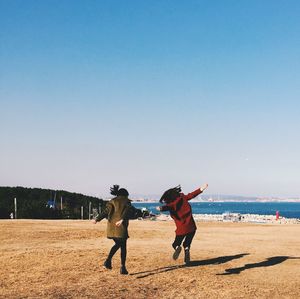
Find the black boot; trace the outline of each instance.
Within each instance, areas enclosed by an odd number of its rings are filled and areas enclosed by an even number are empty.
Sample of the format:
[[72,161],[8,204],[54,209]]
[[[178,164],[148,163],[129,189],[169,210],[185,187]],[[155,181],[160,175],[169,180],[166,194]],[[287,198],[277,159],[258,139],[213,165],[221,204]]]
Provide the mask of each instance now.
[[120,269],[120,274],[127,275],[128,273],[127,269],[126,269],[125,265],[122,265]]
[[173,254],[173,259],[176,260],[177,260],[179,256],[182,249],[182,247],[181,246],[177,246],[176,248],[173,247],[175,250]]
[[106,269],[112,269],[112,266],[111,261],[112,260],[109,259],[105,260],[105,261],[103,265]]
[[184,261],[187,266],[190,262],[190,252],[189,248],[185,248],[184,253],[185,253],[184,260]]

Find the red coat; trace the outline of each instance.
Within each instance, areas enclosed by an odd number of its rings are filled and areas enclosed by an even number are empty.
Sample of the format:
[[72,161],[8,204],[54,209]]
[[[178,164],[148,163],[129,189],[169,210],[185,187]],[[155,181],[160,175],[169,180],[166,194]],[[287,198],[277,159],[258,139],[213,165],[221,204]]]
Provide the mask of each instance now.
[[161,207],[161,211],[169,211],[171,216],[175,222],[176,226],[176,235],[184,235],[194,231],[197,229],[195,222],[193,218],[192,211],[191,207],[188,201],[199,195],[202,191],[201,192],[200,188],[186,195],[181,192],[180,196],[173,201]]

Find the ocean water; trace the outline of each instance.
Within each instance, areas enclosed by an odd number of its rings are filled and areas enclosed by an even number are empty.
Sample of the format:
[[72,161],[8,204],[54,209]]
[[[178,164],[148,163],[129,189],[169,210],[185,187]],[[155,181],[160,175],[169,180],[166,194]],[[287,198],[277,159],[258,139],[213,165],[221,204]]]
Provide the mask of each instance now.
[[[222,214],[228,212],[246,214],[271,215],[275,215],[277,210],[281,214],[279,215],[288,218],[300,218],[300,202],[290,202],[286,203],[282,202],[190,202],[192,208],[193,214]],[[161,205],[158,203],[133,203],[134,207],[140,208],[144,207],[150,210],[155,214],[159,214],[155,207]]]

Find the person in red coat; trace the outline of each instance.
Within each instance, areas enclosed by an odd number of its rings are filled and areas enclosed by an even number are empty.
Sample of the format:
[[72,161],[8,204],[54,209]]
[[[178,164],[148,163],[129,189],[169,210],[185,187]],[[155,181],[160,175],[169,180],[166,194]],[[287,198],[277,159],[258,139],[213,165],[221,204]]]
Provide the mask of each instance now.
[[165,205],[157,207],[157,210],[162,211],[168,211],[173,219],[176,225],[176,236],[172,246],[174,249],[173,259],[176,260],[179,256],[182,249],[181,245],[183,241],[183,245],[185,254],[184,260],[187,265],[190,261],[190,250],[191,244],[195,234],[197,228],[192,214],[192,210],[190,205],[188,201],[194,198],[203,192],[208,186],[208,184],[204,184],[203,186],[192,192],[186,195],[181,192],[181,187],[179,186],[170,189],[164,192],[164,193],[159,201]]

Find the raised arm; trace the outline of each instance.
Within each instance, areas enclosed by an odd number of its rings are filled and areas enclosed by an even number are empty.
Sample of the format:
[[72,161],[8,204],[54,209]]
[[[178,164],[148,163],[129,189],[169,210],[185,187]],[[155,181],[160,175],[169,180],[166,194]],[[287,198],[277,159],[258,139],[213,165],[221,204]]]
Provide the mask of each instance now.
[[208,185],[209,184],[204,184],[204,185],[192,192],[187,194],[188,195],[184,195],[184,199],[186,200],[190,200],[194,198],[200,194],[206,189],[207,189]]

